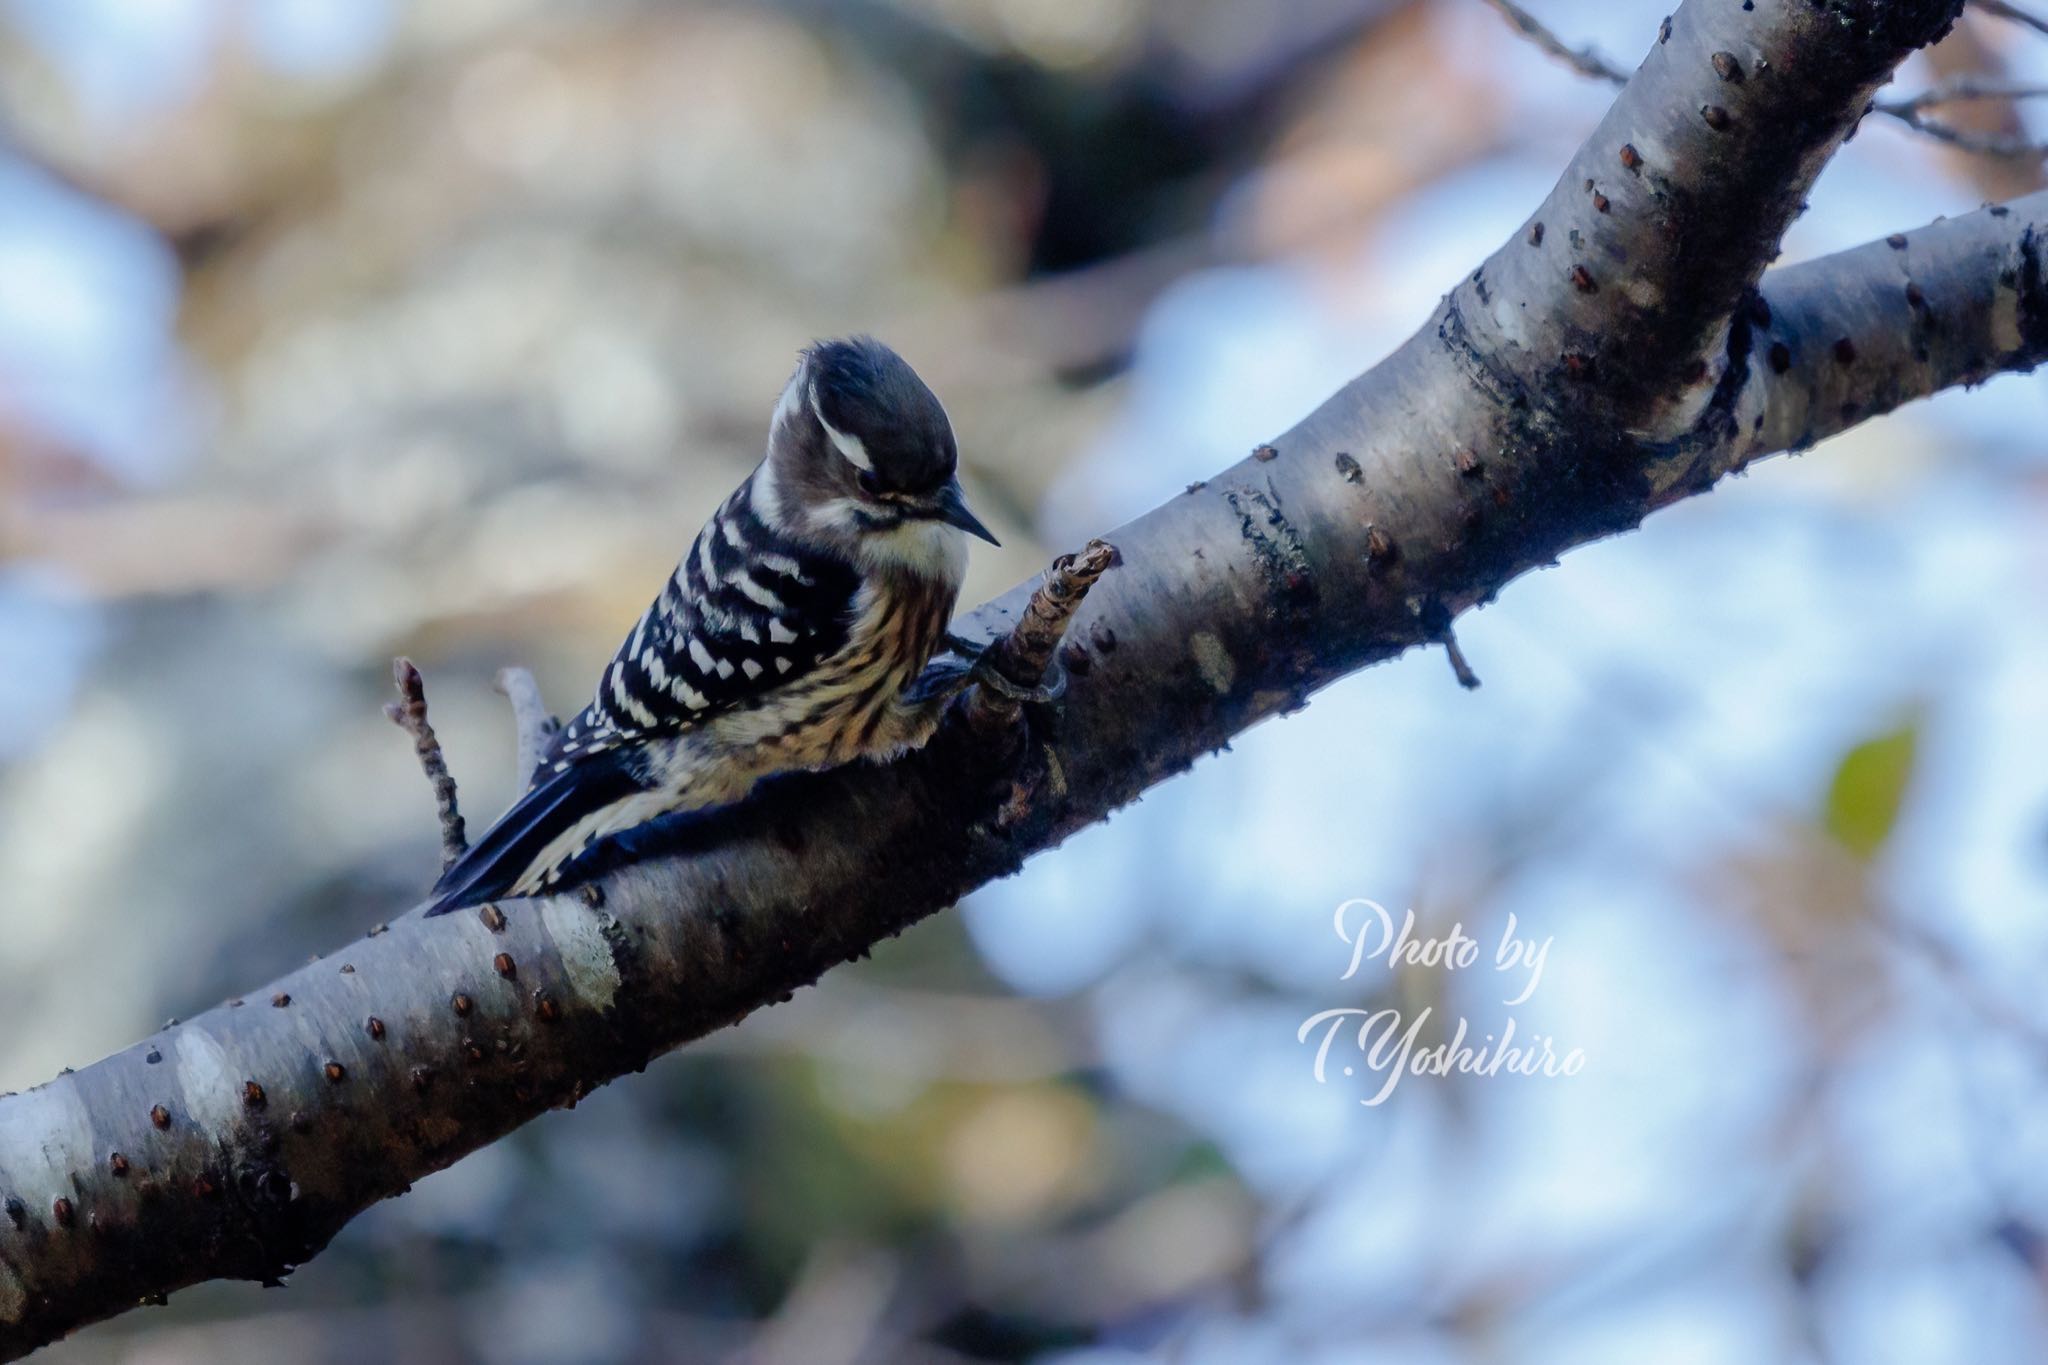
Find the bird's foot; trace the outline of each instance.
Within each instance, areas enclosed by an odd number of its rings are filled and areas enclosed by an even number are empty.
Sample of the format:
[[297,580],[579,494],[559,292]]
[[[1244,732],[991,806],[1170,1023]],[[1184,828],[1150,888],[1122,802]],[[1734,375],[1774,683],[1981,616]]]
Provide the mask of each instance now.
[[1042,685],[1023,688],[1004,675],[994,663],[992,646],[949,637],[950,652],[934,658],[906,691],[903,698],[913,705],[942,705],[977,684],[1010,701],[1025,705],[1043,705],[1057,700],[1065,691],[1068,677],[1056,659],[1052,662]]
[[1056,657],[1049,661],[1042,682],[1034,686],[1022,687],[1004,675],[991,659],[992,651],[985,651],[974,660],[969,670],[973,681],[999,696],[1021,705],[1046,705],[1058,700],[1065,692],[1067,685],[1067,672]]
[[940,708],[967,689],[975,680],[975,671],[979,664],[978,658],[949,652],[934,658],[903,693],[903,700],[911,706]]

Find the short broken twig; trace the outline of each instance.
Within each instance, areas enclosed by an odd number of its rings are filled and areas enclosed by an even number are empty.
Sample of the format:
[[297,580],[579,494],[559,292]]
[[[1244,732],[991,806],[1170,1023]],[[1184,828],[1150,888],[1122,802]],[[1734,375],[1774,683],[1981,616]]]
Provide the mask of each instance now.
[[1431,640],[1443,646],[1447,658],[1458,683],[1468,691],[1481,687],[1481,681],[1463,653],[1453,629],[1451,612],[1441,600],[1432,598],[1419,605],[1420,620]]
[[560,729],[560,722],[548,711],[534,675],[527,668],[514,666],[500,670],[495,683],[497,690],[508,698],[513,713],[516,737],[516,759],[522,783],[529,781],[541,765],[552,741]]
[[1442,643],[1457,681],[1465,690],[1475,690],[1481,686],[1481,681],[1464,655],[1454,633],[1447,628],[1442,637]]
[[393,678],[401,701],[385,703],[385,715],[412,737],[419,762],[433,789],[440,832],[443,870],[450,866],[467,851],[465,827],[457,806],[457,786],[447,767],[439,740],[428,718],[423,677],[411,660],[402,656],[393,660]]
[[[1115,547],[1100,539],[1091,541],[1080,553],[1056,558],[1011,633],[990,644],[982,662],[1018,691],[1028,691],[1044,685],[1071,619],[1094,584],[1118,560]],[[1020,702],[987,686],[975,688],[970,705],[979,716],[1005,720],[1016,715]]]

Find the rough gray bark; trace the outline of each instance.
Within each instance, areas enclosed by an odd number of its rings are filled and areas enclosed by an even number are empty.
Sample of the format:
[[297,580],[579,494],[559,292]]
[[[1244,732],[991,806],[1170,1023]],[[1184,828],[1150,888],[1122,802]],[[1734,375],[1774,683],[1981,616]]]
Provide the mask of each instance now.
[[[2048,300],[2038,262],[2048,194],[1762,277],[1809,184],[1897,60],[1946,29],[1955,0],[1688,0],[1554,191],[1518,234],[1456,287],[1419,334],[1269,446],[1110,536],[1122,553],[1077,615],[1061,654],[1073,679],[1062,708],[1030,719],[988,704],[956,714],[927,749],[896,764],[783,780],[746,807],[689,828],[653,827],[620,849],[618,865],[580,893],[397,925],[97,1064],[0,1104],[0,1354],[11,1358],[78,1326],[205,1277],[273,1278],[317,1252],[355,1213],[537,1115],[789,992],[1062,839],[1341,674],[1447,635],[1452,616],[1571,547],[1621,529],[1765,453],[1801,446],[1922,395],[2048,356]],[[1014,626],[1028,594],[1021,588],[971,614],[964,632],[993,638]]]

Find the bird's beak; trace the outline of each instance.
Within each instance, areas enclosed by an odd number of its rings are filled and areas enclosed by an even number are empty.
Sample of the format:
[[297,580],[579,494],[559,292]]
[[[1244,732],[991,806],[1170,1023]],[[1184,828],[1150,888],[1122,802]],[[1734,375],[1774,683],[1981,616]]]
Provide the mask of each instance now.
[[935,518],[997,546],[1001,543],[967,507],[962,489],[956,479],[950,481],[931,497],[929,505]]

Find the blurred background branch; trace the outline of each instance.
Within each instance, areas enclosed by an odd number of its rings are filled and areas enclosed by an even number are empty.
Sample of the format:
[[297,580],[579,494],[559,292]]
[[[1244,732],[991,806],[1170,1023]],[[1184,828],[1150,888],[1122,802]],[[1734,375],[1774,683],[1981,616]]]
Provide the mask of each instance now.
[[514,720],[516,743],[516,775],[528,779],[539,767],[548,744],[559,727],[559,720],[550,713],[540,692],[538,683],[531,671],[523,667],[510,667],[499,670],[495,680],[496,689],[508,699]]

